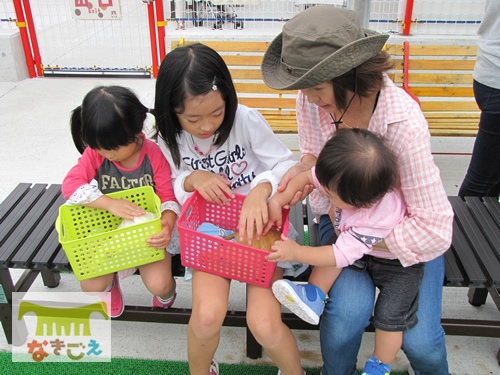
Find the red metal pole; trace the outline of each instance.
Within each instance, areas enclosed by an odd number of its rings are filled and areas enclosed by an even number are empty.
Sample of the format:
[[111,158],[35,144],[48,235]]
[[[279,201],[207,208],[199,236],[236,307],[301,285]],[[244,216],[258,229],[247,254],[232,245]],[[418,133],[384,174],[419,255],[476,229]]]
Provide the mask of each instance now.
[[403,31],[403,35],[409,35],[412,21],[411,18],[413,10],[414,1],[412,0],[407,0],[406,7],[404,24]]
[[166,23],[164,19],[164,15],[163,0],[156,0],[156,14],[158,34],[159,57],[160,65],[164,58],[166,53],[165,44],[165,29]]
[[34,62],[31,50],[30,42],[26,28],[26,24],[22,7],[20,0],[13,0],[14,5],[16,13],[17,21],[16,23],[19,28],[23,46],[27,66],[30,78],[36,77],[36,74],[34,66]]
[[152,61],[153,76],[157,78],[158,68],[159,70],[158,58],[157,47],[155,27],[155,22],[154,5],[152,2],[148,2],[148,14],[150,34],[151,45]]
[[43,67],[40,53],[36,35],[30,4],[29,0],[23,0],[24,11],[26,16],[26,22],[27,20],[29,34],[34,57],[34,61],[38,76],[43,76]]
[[409,87],[408,77],[409,65],[409,42],[405,40],[404,45],[404,53],[403,72],[404,76],[403,87],[406,92],[420,105],[420,102],[417,96],[414,95],[411,91]]

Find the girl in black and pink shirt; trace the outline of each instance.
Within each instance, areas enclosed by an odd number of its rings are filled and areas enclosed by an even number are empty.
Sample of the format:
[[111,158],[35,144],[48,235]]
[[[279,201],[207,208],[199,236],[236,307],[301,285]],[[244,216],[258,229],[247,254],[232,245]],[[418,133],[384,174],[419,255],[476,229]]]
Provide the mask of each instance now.
[[[107,210],[115,216],[131,219],[147,214],[144,210],[130,201],[110,198],[106,194],[142,186],[153,186],[161,202],[162,222],[162,231],[148,238],[148,246],[160,249],[167,249],[165,259],[139,266],[140,274],[145,285],[154,296],[153,306],[168,308],[174,303],[176,284],[171,272],[171,254],[172,249],[171,236],[180,210],[172,187],[170,166],[157,144],[146,138],[143,132],[143,126],[148,110],[129,89],[119,86],[95,87],[85,97],[82,104],[74,110],[71,119],[71,131],[76,147],[82,154],[77,164],[69,172],[63,182],[62,191],[69,205],[78,205]],[[80,281],[83,292],[110,292],[110,317],[118,317],[124,311],[124,303],[119,284],[119,277],[126,277],[136,270],[132,269]],[[98,184],[91,184],[94,179]]]

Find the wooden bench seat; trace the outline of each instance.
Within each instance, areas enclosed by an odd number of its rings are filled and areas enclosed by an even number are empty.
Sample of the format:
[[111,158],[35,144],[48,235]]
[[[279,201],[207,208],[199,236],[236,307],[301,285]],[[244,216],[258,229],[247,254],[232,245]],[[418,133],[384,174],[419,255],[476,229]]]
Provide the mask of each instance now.
[[[60,271],[72,269],[59,242],[54,224],[58,214],[58,208],[64,201],[58,185],[20,183],[0,205],[0,320],[8,343],[12,343],[12,296],[12,292],[27,292],[40,273],[46,287],[57,287],[60,280]],[[500,311],[499,289],[500,285],[500,203],[492,198],[467,198],[449,197],[455,212],[453,244],[446,254],[446,278],[443,284],[447,287],[470,287],[469,302],[477,307],[485,303],[487,295],[491,295],[496,305]],[[149,306],[126,305],[124,313],[117,319],[125,321],[187,324],[191,313],[191,309],[181,308],[173,308],[166,310]],[[443,318],[442,323],[446,334],[485,337],[500,337],[500,320],[490,321],[471,319],[453,319]],[[318,245],[317,224],[313,223],[309,206],[298,204],[291,209],[290,220],[299,233],[298,242],[304,244],[304,229],[308,227],[310,245]],[[223,326],[246,327],[246,311],[227,311]],[[283,313],[283,320],[290,328],[299,329],[316,330],[319,326],[312,326],[290,313]],[[261,355],[261,348],[247,328],[247,357],[258,359]],[[184,276],[184,271],[179,256],[173,256],[172,271],[175,276]],[[14,284],[9,268],[24,269],[22,276]],[[307,281],[308,273],[294,280]],[[367,327],[370,332],[374,327]]]
[[[472,71],[474,67],[477,46],[451,46],[405,45],[388,44],[385,48],[395,61],[395,68],[388,73],[392,80],[418,98],[428,123],[431,134],[435,136],[476,136],[480,113],[474,99],[472,88]],[[260,69],[262,58],[270,42],[240,41],[189,41],[182,39],[171,43],[171,49],[184,45],[200,42],[209,46],[219,52],[230,69],[238,95],[240,103],[259,110],[269,123],[275,133],[297,133],[295,113],[295,98],[298,90],[275,90],[268,87],[262,80]],[[408,64],[404,65],[407,58]]]

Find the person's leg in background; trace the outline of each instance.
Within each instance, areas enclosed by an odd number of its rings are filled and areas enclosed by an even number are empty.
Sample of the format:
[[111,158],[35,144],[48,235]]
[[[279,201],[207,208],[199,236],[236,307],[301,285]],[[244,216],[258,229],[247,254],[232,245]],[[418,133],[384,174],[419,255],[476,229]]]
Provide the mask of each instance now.
[[442,297],[445,267],[444,260],[444,255],[425,263],[424,274],[419,292],[419,304],[417,313],[418,321],[417,325],[403,334],[403,343],[402,348],[408,358],[412,367],[417,375],[448,375],[449,373],[445,340],[445,334],[441,325]]
[[[366,271],[356,271],[349,269],[343,269],[330,291],[320,325],[320,341],[324,364],[321,375],[335,375],[358,374],[356,369],[358,352],[361,344],[362,335],[369,324],[374,305],[375,289],[371,279]],[[331,243],[336,240],[332,223],[328,215],[321,216],[319,231],[322,246]]]
[[481,111],[481,115],[479,125],[479,130],[474,145],[471,160],[466,175],[458,193],[459,196],[491,196],[498,197],[500,192],[500,90],[486,86],[474,80],[473,88],[476,101]]

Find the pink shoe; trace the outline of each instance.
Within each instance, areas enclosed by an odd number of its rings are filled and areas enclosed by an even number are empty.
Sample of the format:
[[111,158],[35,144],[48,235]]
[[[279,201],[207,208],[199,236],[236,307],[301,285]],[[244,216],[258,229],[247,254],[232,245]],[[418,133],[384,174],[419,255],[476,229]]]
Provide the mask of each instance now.
[[159,307],[165,309],[166,309],[170,308],[173,304],[175,300],[177,294],[174,291],[174,294],[171,300],[167,303],[163,303],[160,301],[159,301],[157,296],[154,296],[153,299],[153,306],[155,307]]
[[124,309],[124,301],[119,282],[119,278],[117,274],[115,274],[113,280],[113,285],[106,295],[101,294],[100,296],[102,301],[106,302],[108,309],[108,315],[112,318],[117,318],[123,313]]
[[214,360],[216,359],[212,359],[211,365],[210,366],[209,375],[218,375],[219,373],[219,368],[218,363]]

